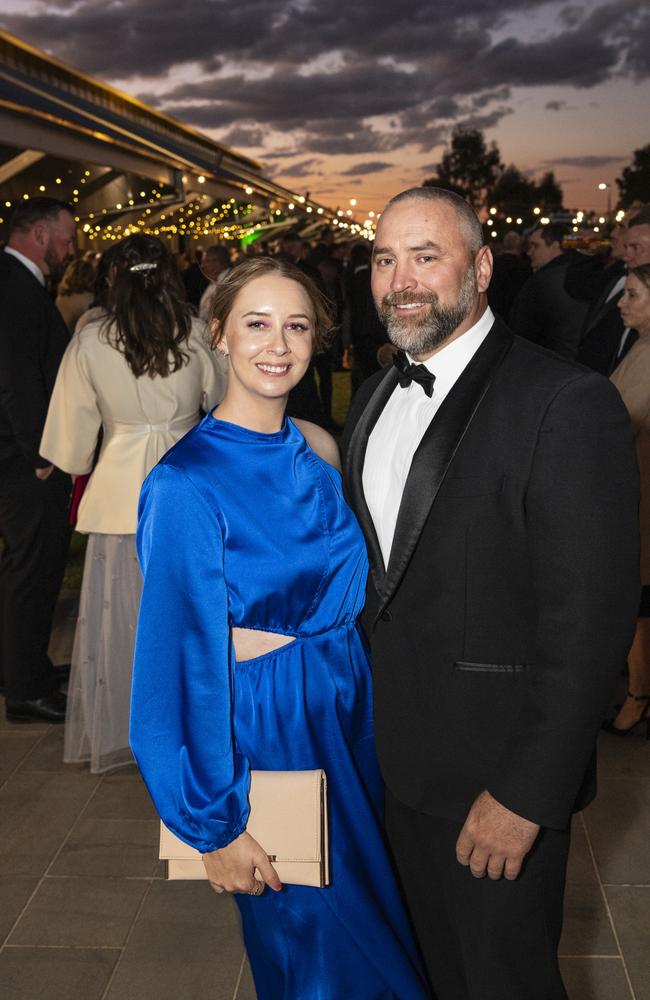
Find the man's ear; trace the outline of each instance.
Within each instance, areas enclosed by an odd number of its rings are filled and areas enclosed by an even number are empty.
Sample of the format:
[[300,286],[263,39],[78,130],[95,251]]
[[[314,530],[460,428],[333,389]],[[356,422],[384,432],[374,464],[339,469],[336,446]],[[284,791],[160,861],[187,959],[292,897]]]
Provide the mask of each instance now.
[[488,290],[493,270],[493,256],[489,246],[482,246],[478,252],[475,259],[475,273],[478,290],[482,293]]
[[49,241],[49,236],[50,234],[49,229],[46,224],[38,222],[32,227],[32,237],[39,247],[44,248],[46,247]]

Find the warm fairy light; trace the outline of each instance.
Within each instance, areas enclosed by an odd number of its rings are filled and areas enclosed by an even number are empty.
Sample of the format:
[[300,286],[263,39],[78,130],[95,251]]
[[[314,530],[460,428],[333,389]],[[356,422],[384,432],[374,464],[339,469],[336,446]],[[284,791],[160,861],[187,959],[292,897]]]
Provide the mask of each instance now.
[[533,210],[533,214],[536,215],[536,216],[541,214],[541,209],[538,207],[534,207]]
[[496,215],[497,211],[496,206],[495,208],[494,206],[489,209],[491,215]]
[[248,195],[252,195],[253,193],[253,188],[249,186],[248,185],[245,189],[245,193]]

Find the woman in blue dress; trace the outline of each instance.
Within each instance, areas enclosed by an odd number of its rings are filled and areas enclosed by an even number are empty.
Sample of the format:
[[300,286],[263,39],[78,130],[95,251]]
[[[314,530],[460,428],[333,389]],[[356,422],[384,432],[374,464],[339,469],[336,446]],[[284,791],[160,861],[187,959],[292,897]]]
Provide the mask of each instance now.
[[[138,545],[144,580],[136,647],[131,722],[131,746],[160,817],[177,836],[201,852],[212,888],[235,893],[259,1000],[421,1000],[429,996],[384,843],[382,787],[374,752],[369,664],[357,621],[364,600],[367,564],[362,535],[342,496],[336,444],[321,428],[284,417],[289,390],[299,381],[327,331],[327,313],[317,288],[295,266],[273,258],[244,261],[219,287],[213,305],[213,332],[218,348],[230,357],[229,387],[222,403],[169,451],[145,481],[141,497]],[[325,889],[281,884],[260,845],[247,833],[249,770],[306,770],[321,768],[328,774],[331,885]],[[254,879],[256,866],[265,882]]]

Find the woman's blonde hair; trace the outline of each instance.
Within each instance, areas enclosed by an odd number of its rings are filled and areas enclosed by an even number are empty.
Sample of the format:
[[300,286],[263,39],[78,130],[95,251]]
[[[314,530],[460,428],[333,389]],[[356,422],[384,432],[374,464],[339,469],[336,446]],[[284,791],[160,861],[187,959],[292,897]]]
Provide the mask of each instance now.
[[284,259],[260,256],[246,259],[234,267],[222,282],[217,285],[212,302],[209,319],[212,332],[212,342],[215,347],[221,340],[225,326],[239,292],[251,281],[263,276],[276,275],[294,281],[302,287],[308,297],[314,313],[314,352],[323,351],[327,346],[333,325],[331,304],[312,279],[292,263]]

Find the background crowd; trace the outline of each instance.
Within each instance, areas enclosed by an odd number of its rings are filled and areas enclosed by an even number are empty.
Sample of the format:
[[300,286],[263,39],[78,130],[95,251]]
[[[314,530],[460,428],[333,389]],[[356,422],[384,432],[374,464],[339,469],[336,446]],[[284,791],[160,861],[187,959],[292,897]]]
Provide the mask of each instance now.
[[[228,371],[210,346],[209,319],[215,288],[244,257],[259,254],[284,257],[310,276],[331,303],[336,334],[330,347],[318,354],[290,396],[288,414],[340,431],[332,409],[333,373],[351,371],[351,392],[392,357],[393,350],[373,305],[370,288],[370,243],[335,241],[331,230],[308,242],[293,230],[242,251],[218,244],[172,255],[155,236],[131,236],[101,252],[75,252],[73,215],[63,203],[36,197],[15,211],[7,247],[0,254],[0,293],[3,301],[0,374],[0,529],[4,542],[0,572],[1,664],[9,719],[67,721],[65,760],[90,762],[93,772],[128,762],[128,707],[132,646],[140,583],[134,545],[138,495],[142,481],[166,450],[224,395]],[[650,585],[649,429],[650,413],[650,206],[634,205],[594,251],[572,248],[566,227],[552,222],[523,236],[511,231],[494,247],[495,267],[489,294],[490,306],[520,335],[614,379],[632,417],[642,478],[643,584]],[[71,519],[89,537],[71,674],[53,667],[46,655],[52,618],[65,566]],[[608,729],[625,734],[650,716],[650,641],[646,587],[636,637],[629,658],[630,694]],[[75,480],[72,519],[69,508],[71,477]]]

